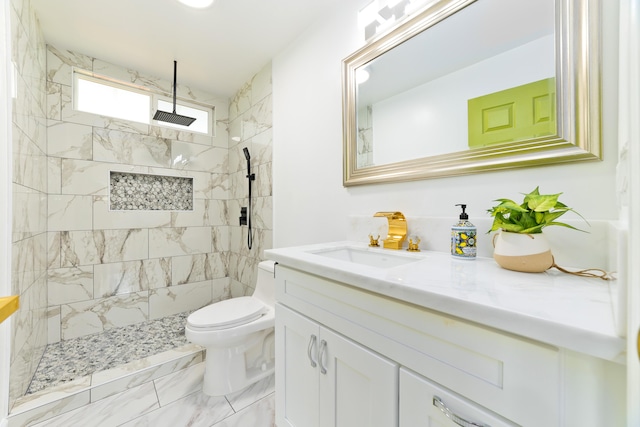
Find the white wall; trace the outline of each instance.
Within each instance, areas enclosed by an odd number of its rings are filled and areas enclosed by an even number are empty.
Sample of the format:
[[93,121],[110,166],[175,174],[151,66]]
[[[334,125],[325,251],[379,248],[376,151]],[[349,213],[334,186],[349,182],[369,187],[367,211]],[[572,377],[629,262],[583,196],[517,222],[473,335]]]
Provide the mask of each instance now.
[[[637,262],[640,257],[640,251],[635,243],[640,239],[640,229],[637,219],[640,215],[640,172],[637,167],[640,162],[640,125],[638,121],[640,110],[640,0],[622,0],[620,10],[620,48],[622,53],[620,57],[620,159],[619,186],[623,195],[620,219],[624,236],[629,241],[626,259],[629,267],[626,276],[628,285],[627,294],[621,293],[620,310],[628,310],[627,337],[635,337],[640,325],[640,267]],[[640,425],[640,364],[637,355],[637,339],[629,339],[627,345],[627,426]]]
[[377,211],[400,210],[408,216],[440,216],[457,218],[456,203],[467,203],[470,218],[487,217],[486,210],[496,198],[520,198],[520,193],[528,192],[539,185],[542,192],[549,193],[563,192],[562,201],[590,219],[616,219],[618,215],[615,180],[617,157],[617,33],[618,7],[615,1],[603,9],[604,34],[603,61],[603,123],[604,161],[557,165],[403,183],[372,185],[346,188],[342,186],[342,133],[341,60],[363,45],[362,32],[357,29],[357,12],[367,0],[344,0],[339,10],[330,18],[311,28],[273,60],[274,134],[274,247],[340,240],[346,238],[348,214],[371,215]]

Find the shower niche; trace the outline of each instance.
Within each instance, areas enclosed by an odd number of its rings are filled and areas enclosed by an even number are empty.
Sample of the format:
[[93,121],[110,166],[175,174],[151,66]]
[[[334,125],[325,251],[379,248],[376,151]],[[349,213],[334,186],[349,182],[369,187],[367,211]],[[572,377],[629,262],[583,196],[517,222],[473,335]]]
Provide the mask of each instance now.
[[115,211],[131,210],[142,211],[158,210],[165,211],[193,211],[193,178],[156,175],[110,171],[110,210]]

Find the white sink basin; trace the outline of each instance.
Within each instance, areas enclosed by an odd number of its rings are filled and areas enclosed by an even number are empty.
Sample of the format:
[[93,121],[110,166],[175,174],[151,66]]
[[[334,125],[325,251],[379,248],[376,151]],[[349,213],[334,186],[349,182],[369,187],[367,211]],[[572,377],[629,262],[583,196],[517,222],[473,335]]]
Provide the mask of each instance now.
[[389,250],[373,250],[364,248],[346,247],[338,247],[329,249],[311,252],[317,255],[338,260],[380,268],[390,268],[418,261],[422,259],[413,255],[398,251],[397,253],[387,252]]

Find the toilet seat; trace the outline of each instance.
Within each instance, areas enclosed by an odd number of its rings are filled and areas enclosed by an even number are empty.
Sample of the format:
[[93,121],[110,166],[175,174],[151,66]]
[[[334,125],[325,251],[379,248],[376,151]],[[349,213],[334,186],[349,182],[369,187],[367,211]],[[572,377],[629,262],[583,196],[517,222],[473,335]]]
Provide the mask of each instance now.
[[256,298],[247,296],[228,299],[209,305],[198,310],[189,315],[187,319],[187,324],[194,329],[215,330],[226,329],[252,322],[260,317],[268,311],[268,307]]

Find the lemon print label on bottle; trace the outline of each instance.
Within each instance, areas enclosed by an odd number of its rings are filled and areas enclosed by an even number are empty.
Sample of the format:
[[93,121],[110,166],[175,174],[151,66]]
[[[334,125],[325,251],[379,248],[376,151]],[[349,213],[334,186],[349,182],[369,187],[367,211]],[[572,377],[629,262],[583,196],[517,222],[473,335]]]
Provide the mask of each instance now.
[[475,259],[477,251],[476,244],[476,240],[477,232],[476,228],[472,223],[468,221],[468,216],[465,211],[467,205],[463,204],[458,204],[462,209],[462,213],[459,218],[459,222],[453,225],[451,231],[451,253],[454,257],[466,259]]

